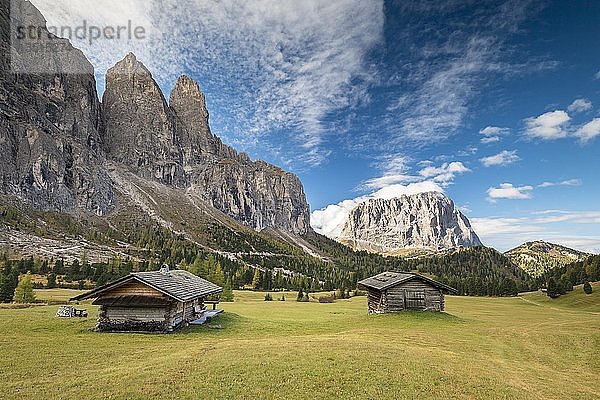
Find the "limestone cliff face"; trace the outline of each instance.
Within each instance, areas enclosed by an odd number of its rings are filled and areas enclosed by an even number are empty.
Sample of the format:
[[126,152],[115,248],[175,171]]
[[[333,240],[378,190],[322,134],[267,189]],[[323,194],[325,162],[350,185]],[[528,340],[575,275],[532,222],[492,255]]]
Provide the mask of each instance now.
[[196,82],[185,76],[178,80],[170,96],[170,105],[175,117],[176,134],[182,149],[186,174],[191,185],[189,190],[207,200],[211,205],[232,217],[258,230],[270,227],[284,229],[294,233],[303,234],[309,230],[309,209],[300,180],[295,176],[267,163],[260,161],[252,162],[245,153],[238,153],[211,133],[208,121],[209,116],[206,107],[204,95]]
[[357,249],[373,251],[384,253],[391,253],[410,248],[421,248],[435,250],[440,250],[481,245],[480,241],[467,219],[455,206],[452,200],[440,193],[434,192],[429,192],[389,199],[371,199],[359,205],[351,211],[338,240]]
[[183,155],[175,134],[174,118],[159,87],[146,67],[131,53],[107,71],[105,90],[102,103],[103,131],[104,147],[110,159],[130,167],[142,177],[181,187],[187,185],[183,171]]
[[131,169],[139,176],[182,188],[205,199],[209,204],[237,220],[257,230],[268,228],[281,228],[297,234],[306,233],[309,228],[309,211],[302,185],[297,177],[262,161],[252,162],[244,152],[239,154],[211,132],[205,98],[198,84],[186,75],[178,79],[170,95],[168,105],[159,87],[148,70],[133,54],[129,54],[108,71],[106,79],[106,89],[102,102],[103,137],[108,158]]
[[[55,51],[39,51],[33,55],[25,46],[22,40],[15,40],[11,47],[11,35],[17,34],[10,30],[9,16],[13,15],[18,25],[39,27],[45,32],[46,23],[42,15],[27,1],[4,1],[0,2],[1,33],[0,38],[0,166],[0,181],[2,192],[18,197],[42,210],[70,211],[81,208],[101,214],[108,212],[112,208],[113,194],[110,180],[104,168],[104,160],[99,145],[100,108],[92,66],[81,51],[73,48],[67,40],[54,38],[50,45],[46,35],[41,35],[35,46],[54,46]],[[15,74],[13,68],[26,68],[33,67],[41,73],[29,74],[25,73]],[[34,55],[36,66],[28,65]],[[79,73],[59,73],[75,69]]]
[[[309,211],[302,185],[296,176],[262,161],[252,162],[245,153],[239,154],[211,133],[205,97],[197,83],[185,76],[179,78],[171,94],[169,104],[150,72],[133,54],[129,54],[108,71],[102,105],[98,100],[93,68],[81,51],[73,48],[67,40],[51,38],[55,50],[35,53],[12,43],[10,17],[17,16],[19,25],[46,27],[45,19],[30,2],[22,0],[11,2],[7,0],[0,1],[0,193],[18,197],[43,210],[71,211],[92,210],[99,214],[110,212],[115,206],[114,190],[119,188],[120,183],[111,181],[107,168],[129,171],[144,179],[184,190],[183,194],[199,196],[224,213],[255,229],[276,228],[303,235],[309,230]],[[14,66],[35,67],[36,73],[13,73]]]

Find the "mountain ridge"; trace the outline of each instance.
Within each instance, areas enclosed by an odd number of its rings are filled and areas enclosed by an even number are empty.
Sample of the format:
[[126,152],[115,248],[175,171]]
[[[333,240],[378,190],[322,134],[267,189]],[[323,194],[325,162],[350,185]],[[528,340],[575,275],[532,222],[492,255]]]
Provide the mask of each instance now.
[[577,261],[581,261],[592,254],[573,249],[562,245],[551,243],[541,240],[537,240],[524,243],[503,253],[508,258],[531,276],[535,278],[539,277],[545,272],[554,268],[564,266]]

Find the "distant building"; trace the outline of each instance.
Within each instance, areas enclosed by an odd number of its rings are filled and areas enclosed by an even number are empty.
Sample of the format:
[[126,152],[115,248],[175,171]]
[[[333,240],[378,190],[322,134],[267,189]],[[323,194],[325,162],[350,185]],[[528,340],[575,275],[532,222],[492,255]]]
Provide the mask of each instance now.
[[445,306],[444,303],[444,293],[456,293],[455,289],[434,280],[418,274],[409,273],[385,272],[363,280],[357,283],[367,291],[368,305],[369,314],[380,313],[399,312],[405,310],[424,310],[443,311]]
[[97,330],[102,331],[132,331],[155,332],[170,332],[200,317],[204,311],[204,301],[207,297],[222,292],[222,288],[189,272],[182,270],[169,270],[168,266],[164,266],[160,271],[132,273],[124,277],[88,292],[72,298],[72,302],[95,298],[92,304],[100,305]]

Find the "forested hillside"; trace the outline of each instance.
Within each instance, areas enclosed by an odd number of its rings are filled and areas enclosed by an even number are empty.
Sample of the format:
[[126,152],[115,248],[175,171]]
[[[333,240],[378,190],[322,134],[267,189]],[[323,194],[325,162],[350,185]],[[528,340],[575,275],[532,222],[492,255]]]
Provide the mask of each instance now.
[[562,266],[581,260],[590,255],[589,254],[559,245],[542,241],[534,241],[525,243],[503,254],[532,277],[539,277],[547,271]]
[[550,297],[557,297],[567,292],[573,290],[573,286],[583,284],[587,282],[591,282],[600,281],[600,255],[590,256],[583,260],[575,262],[546,271],[538,280],[538,284],[547,288],[547,292]]

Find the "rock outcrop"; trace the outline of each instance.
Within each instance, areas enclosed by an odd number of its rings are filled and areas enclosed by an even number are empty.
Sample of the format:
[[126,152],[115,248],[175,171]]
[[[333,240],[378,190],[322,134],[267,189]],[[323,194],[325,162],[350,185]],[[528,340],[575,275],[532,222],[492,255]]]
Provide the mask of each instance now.
[[[113,194],[110,180],[104,168],[104,160],[99,144],[100,108],[92,66],[82,52],[72,47],[67,40],[56,38],[49,39],[44,18],[31,3],[24,1],[10,1],[1,0],[0,5],[1,30],[0,43],[0,180],[2,192],[22,199],[44,210],[71,211],[82,208],[102,214],[112,210]],[[16,25],[40,27],[42,33],[33,43],[15,39],[16,32],[10,29],[10,16]],[[33,54],[28,45],[37,46],[38,51]],[[36,73],[25,73],[31,67]]]
[[[187,76],[179,77],[168,102],[149,70],[130,53],[107,72],[103,102],[99,103],[93,68],[82,52],[72,47],[68,41],[48,34],[44,18],[30,2],[0,0],[1,35],[0,78],[0,193],[16,196],[42,210],[65,211],[90,210],[100,214],[110,212],[115,206],[114,191],[120,183],[111,181],[107,167],[130,171],[144,179],[173,187],[202,198],[227,215],[257,230],[268,228],[283,229],[298,235],[309,231],[309,210],[301,183],[296,176],[262,161],[252,162],[245,153],[238,153],[211,133],[205,97],[197,83]],[[11,29],[11,16],[18,25],[40,27],[42,34],[33,39],[42,51],[31,52],[27,41],[14,40],[18,31]]]
[[146,67],[136,59],[135,55],[130,53],[109,70],[106,76],[106,84],[102,105],[104,147],[110,159],[130,167],[143,177],[180,187],[186,187],[186,181],[183,169],[183,155],[175,133],[174,118],[161,90]]
[[213,206],[237,220],[258,230],[269,228],[279,228],[298,234],[305,234],[309,229],[309,209],[301,182],[295,175],[262,161],[252,162],[246,153],[238,153],[232,148],[222,143],[220,139],[211,133],[208,120],[209,116],[206,106],[205,97],[198,84],[188,77],[184,76],[179,78],[170,96],[170,106],[174,114],[177,138],[181,146],[187,179],[190,183],[190,191],[201,196]]
[[455,206],[452,200],[440,193],[434,192],[429,192],[389,199],[372,199],[360,204],[351,211],[340,235],[337,240],[356,249],[372,251],[383,253],[392,253],[411,248],[420,248],[434,250],[440,250],[481,245],[480,241],[467,219]]

